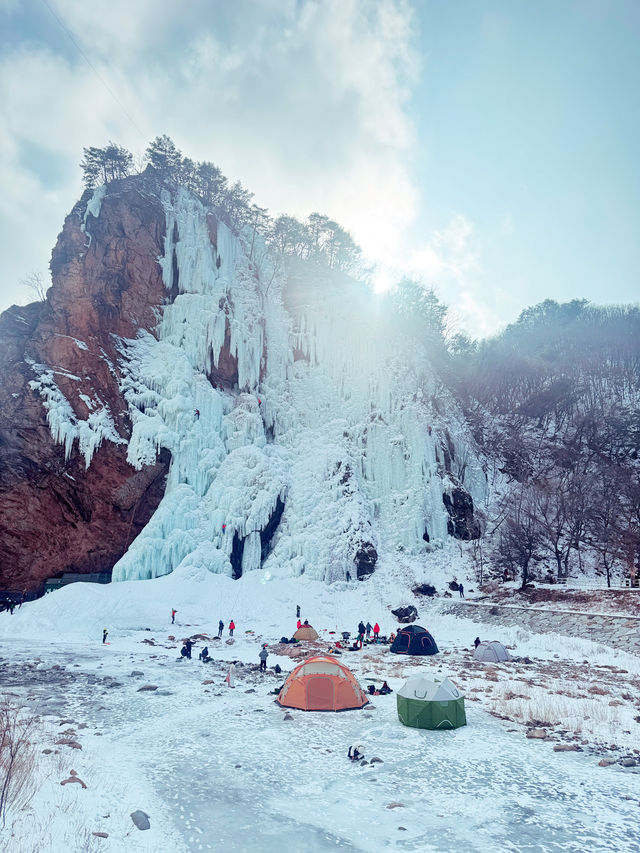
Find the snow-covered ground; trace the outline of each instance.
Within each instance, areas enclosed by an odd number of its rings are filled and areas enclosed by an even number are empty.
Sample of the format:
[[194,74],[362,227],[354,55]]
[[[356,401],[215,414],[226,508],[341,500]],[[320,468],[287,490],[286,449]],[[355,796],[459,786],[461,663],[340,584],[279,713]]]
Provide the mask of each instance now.
[[[420,623],[433,632],[442,653],[429,659],[392,656],[384,646],[342,655],[363,686],[387,678],[395,692],[408,676],[421,672],[451,676],[466,695],[467,727],[445,733],[405,729],[397,719],[395,694],[376,697],[365,709],[337,714],[291,711],[289,720],[271,693],[286,677],[272,672],[276,662],[287,672],[297,661],[271,652],[267,674],[257,672],[259,648],[295,630],[296,605],[328,642],[332,631],[354,630],[359,620],[379,621],[384,634],[398,627],[388,608],[409,601],[399,582],[383,571],[364,583],[330,585],[302,578],[283,580],[255,571],[236,581],[193,568],[152,580],[98,586],[76,583],[0,618],[3,698],[39,717],[33,738],[37,745],[37,789],[23,808],[12,807],[0,840],[5,853],[69,853],[104,850],[113,853],[181,853],[187,851],[355,850],[360,851],[639,851],[640,774],[633,768],[597,766],[603,752],[554,752],[550,742],[525,739],[525,727],[494,715],[508,704],[508,689],[554,707],[561,689],[543,673],[547,665],[567,689],[567,672],[581,672],[587,685],[595,670],[616,672],[602,701],[603,713],[591,722],[589,742],[616,743],[630,750],[636,744],[640,659],[583,641],[505,629],[500,638],[534,663],[474,667],[469,650],[479,624],[438,613],[438,603],[420,605]],[[215,635],[219,618],[236,623],[234,642],[207,640],[213,664],[198,662],[199,640],[191,661],[178,659],[180,639],[200,633]],[[383,761],[362,766],[347,761],[348,745],[364,744],[366,757]],[[138,808],[149,814],[151,829],[141,832],[129,817]],[[230,660],[240,661],[234,690],[223,680]],[[608,692],[617,686],[627,698],[610,709]],[[60,784],[74,770],[86,785]],[[109,630],[109,646],[101,643],[103,627]],[[55,742],[62,739],[78,742],[82,749]],[[171,625],[170,608],[177,608],[176,625]]]

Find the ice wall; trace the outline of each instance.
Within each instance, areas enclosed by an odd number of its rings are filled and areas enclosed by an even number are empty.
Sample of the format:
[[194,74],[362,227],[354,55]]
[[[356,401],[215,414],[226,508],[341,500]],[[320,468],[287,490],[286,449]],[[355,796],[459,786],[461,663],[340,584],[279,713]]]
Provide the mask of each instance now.
[[[452,484],[444,474],[437,450],[444,423],[433,401],[443,395],[420,344],[391,323],[380,301],[364,286],[319,269],[298,273],[295,298],[282,305],[283,277],[261,240],[250,232],[235,235],[221,222],[211,238],[212,223],[200,202],[183,189],[173,196],[163,191],[166,227],[164,256],[158,259],[171,303],[162,307],[156,337],[144,332],[136,340],[121,342],[122,389],[129,406],[133,428],[128,447],[128,461],[137,468],[153,462],[161,448],[168,448],[172,458],[165,495],[156,513],[113,570],[114,580],[156,577],[182,566],[194,566],[231,575],[268,567],[272,574],[308,574],[330,581],[355,574],[354,559],[361,545],[374,546],[382,557],[399,552],[420,553],[445,541],[448,517],[441,496]],[[228,345],[238,364],[237,388],[224,390],[211,384],[208,375],[218,364],[228,329]],[[460,452],[466,459],[464,474],[480,494],[483,478],[469,445]],[[449,432],[467,436],[453,403],[449,402]]]

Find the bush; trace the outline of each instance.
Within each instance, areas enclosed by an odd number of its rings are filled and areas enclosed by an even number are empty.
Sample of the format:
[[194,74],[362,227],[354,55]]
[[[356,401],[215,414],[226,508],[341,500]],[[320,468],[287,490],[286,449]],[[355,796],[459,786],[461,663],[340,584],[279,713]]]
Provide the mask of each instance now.
[[35,765],[35,750],[29,739],[30,733],[34,726],[35,721],[33,717],[22,717],[17,709],[7,703],[2,703],[0,707],[0,816],[3,828],[6,824],[6,816],[8,808],[30,798],[30,784],[33,780]]

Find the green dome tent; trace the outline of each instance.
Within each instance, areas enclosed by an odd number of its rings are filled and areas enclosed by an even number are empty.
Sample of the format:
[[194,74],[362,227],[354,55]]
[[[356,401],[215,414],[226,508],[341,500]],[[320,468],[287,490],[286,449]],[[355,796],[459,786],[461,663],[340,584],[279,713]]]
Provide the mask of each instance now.
[[452,729],[466,725],[466,717],[463,696],[449,679],[431,680],[425,677],[415,677],[407,681],[397,694],[397,710],[400,721],[407,726],[428,729]]

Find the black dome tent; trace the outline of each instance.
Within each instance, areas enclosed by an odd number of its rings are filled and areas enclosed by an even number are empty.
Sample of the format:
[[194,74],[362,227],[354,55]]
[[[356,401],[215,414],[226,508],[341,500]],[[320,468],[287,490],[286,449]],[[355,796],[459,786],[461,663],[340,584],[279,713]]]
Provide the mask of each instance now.
[[436,642],[430,633],[424,628],[418,625],[412,624],[404,627],[399,630],[390,648],[390,652],[398,654],[421,655],[433,655],[439,652]]

